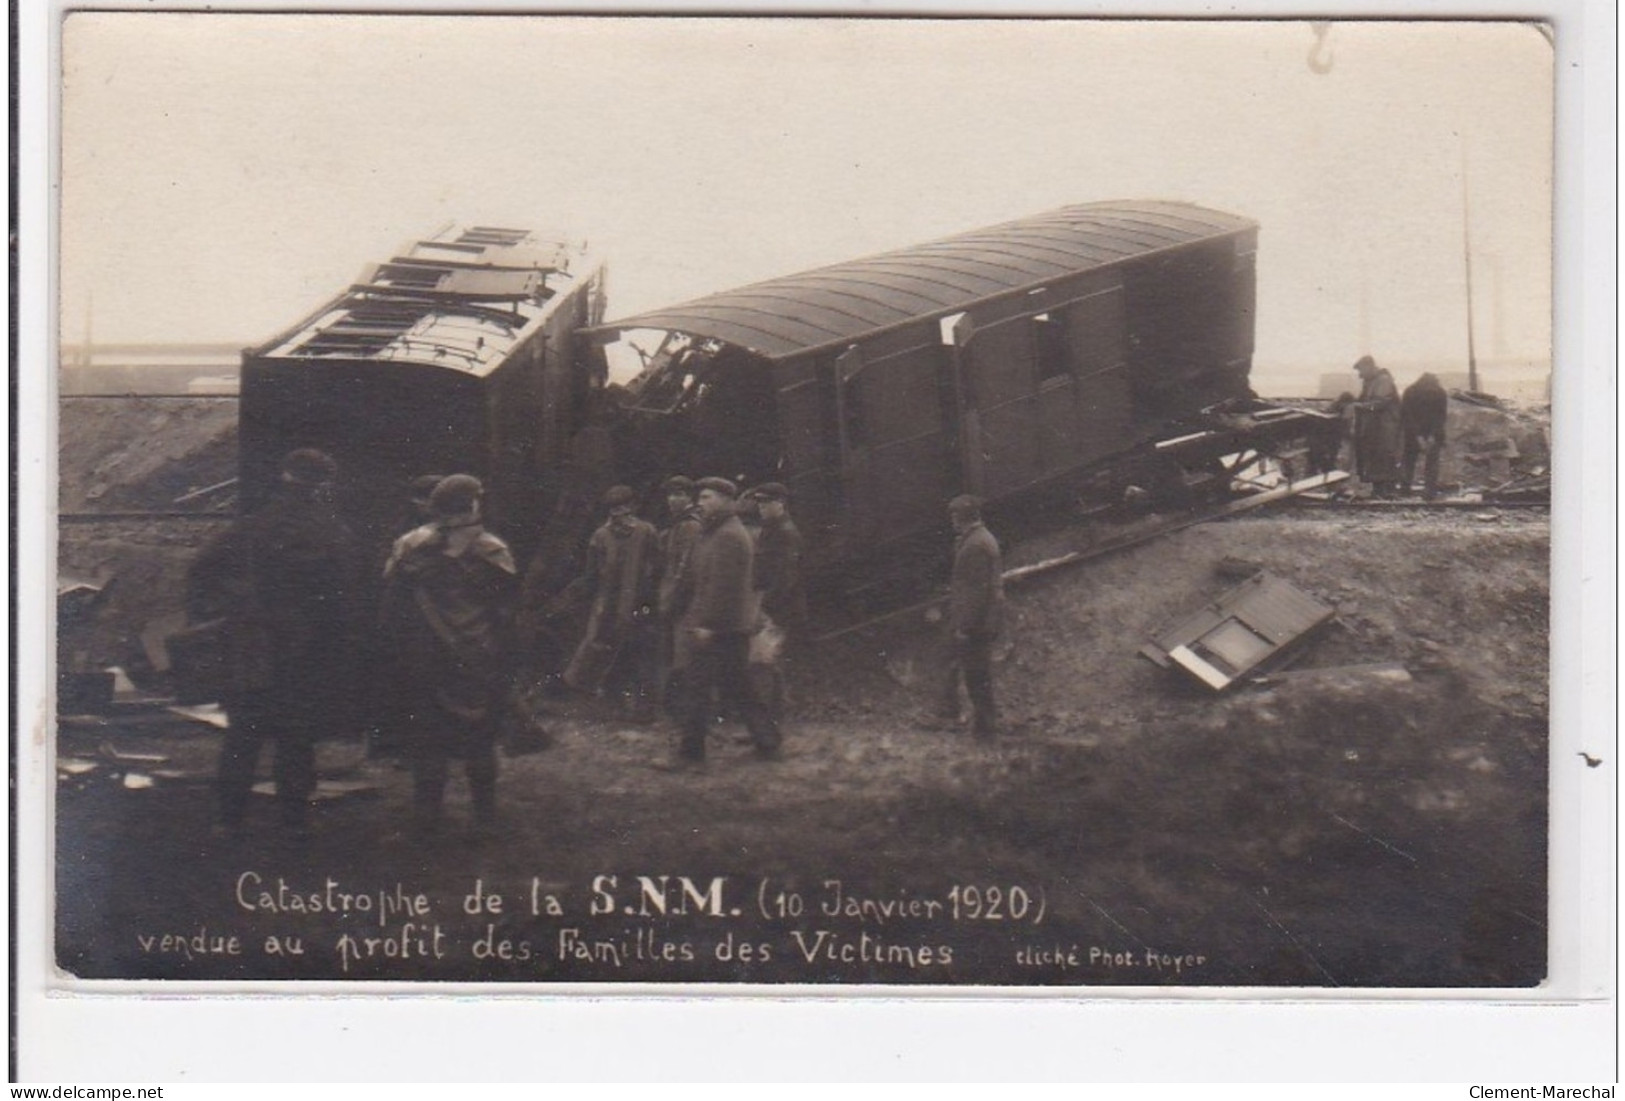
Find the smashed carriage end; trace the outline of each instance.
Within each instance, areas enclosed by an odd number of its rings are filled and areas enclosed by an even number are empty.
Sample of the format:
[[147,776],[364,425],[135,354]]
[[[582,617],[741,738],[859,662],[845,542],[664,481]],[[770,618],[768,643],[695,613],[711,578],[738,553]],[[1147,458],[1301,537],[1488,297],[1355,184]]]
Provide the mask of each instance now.
[[272,491],[282,455],[296,447],[318,447],[333,455],[342,469],[341,504],[371,546],[384,545],[410,522],[408,485],[424,473],[472,472],[486,481],[488,513],[520,546],[527,546],[566,474],[570,440],[591,400],[592,380],[576,363],[575,331],[603,318],[605,267],[585,243],[557,234],[498,227],[452,227],[408,245],[288,330],[244,353],[240,405],[240,469],[245,507],[252,508]]

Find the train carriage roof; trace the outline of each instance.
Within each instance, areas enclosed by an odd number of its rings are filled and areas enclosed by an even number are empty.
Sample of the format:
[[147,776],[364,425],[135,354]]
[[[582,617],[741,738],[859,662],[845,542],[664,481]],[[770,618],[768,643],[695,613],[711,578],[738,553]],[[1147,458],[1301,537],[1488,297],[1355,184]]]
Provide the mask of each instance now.
[[718,339],[776,360],[841,344],[921,318],[951,314],[994,297],[1137,256],[1257,229],[1253,220],[1189,204],[1159,201],[1117,201],[1081,204],[911,247],[774,279],[607,323],[591,331],[665,330]]
[[255,355],[292,362],[338,359],[427,364],[481,376],[493,371],[521,343],[534,324],[550,316],[564,297],[595,277],[599,267],[584,245],[561,234],[504,227],[450,226],[429,238],[409,242],[392,260],[371,266],[358,282],[303,321],[259,348]]

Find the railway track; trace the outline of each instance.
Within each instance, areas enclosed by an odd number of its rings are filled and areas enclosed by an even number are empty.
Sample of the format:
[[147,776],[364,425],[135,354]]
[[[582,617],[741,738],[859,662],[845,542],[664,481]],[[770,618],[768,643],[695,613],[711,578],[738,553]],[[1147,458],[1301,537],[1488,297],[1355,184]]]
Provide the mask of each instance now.
[[172,400],[237,402],[240,395],[233,393],[140,392],[106,392],[102,393],[59,393],[59,400],[64,401],[91,400],[103,401],[110,400],[137,400],[160,399]]
[[120,511],[60,513],[57,520],[62,524],[82,524],[120,522],[175,521],[198,522],[214,522],[235,520],[239,514],[235,512],[211,512],[180,510],[156,510],[152,511]]

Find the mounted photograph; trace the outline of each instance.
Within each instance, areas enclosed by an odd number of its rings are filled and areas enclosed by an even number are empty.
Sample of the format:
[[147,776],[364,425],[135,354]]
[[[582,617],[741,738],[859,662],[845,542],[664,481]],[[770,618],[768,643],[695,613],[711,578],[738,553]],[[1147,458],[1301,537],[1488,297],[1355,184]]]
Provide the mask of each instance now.
[[814,988],[1537,992],[1553,978],[1552,778],[1603,763],[1551,721],[1552,432],[1553,358],[1554,44],[1538,22],[636,17],[75,11],[62,20],[57,325],[52,982],[367,983]]

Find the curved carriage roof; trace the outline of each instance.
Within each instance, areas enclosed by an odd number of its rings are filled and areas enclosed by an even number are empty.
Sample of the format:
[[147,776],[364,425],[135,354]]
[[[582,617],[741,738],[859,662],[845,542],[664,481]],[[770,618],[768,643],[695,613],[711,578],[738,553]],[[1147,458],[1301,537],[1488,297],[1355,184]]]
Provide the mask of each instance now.
[[774,279],[608,323],[596,330],[660,329],[719,339],[775,360],[843,343],[917,319],[954,313],[993,297],[1133,257],[1257,228],[1253,220],[1189,204],[1158,201],[1118,201],[1076,205],[916,246]]

